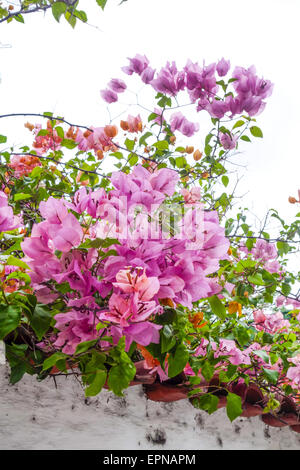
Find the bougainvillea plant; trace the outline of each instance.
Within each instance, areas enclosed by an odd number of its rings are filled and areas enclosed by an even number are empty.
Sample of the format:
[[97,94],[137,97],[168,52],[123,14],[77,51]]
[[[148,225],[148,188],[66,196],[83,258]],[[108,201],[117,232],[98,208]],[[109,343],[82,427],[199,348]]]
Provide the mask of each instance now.
[[[192,404],[211,413],[216,411],[225,396],[228,417],[232,420],[243,413],[241,390],[253,385],[263,394],[263,413],[276,413],[283,397],[288,397],[297,407],[300,399],[300,322],[299,274],[288,271],[288,257],[296,252],[300,234],[299,213],[289,225],[271,208],[260,229],[253,229],[246,209],[234,210],[235,196],[229,162],[238,149],[263,135],[256,121],[272,92],[273,84],[257,75],[255,68],[232,67],[225,58],[209,65],[189,62],[179,71],[174,61],[158,71],[154,70],[146,57],[138,54],[122,68],[125,79],[113,78],[100,95],[112,107],[127,91],[127,82],[133,74],[154,91],[155,103],[152,110],[140,105],[140,114],[128,116],[100,127],[73,124],[61,117],[46,113],[40,115],[40,124],[25,123],[34,138],[31,146],[1,151],[0,232],[0,298],[0,337],[5,343],[6,357],[11,369],[10,382],[15,385],[27,372],[40,380],[61,375],[75,375],[84,386],[86,396],[96,396],[104,387],[119,395],[133,383],[173,384],[184,387]],[[188,109],[205,116],[212,127],[206,136],[201,135],[201,127],[186,114]],[[268,233],[268,221],[272,217],[281,225],[277,233]],[[290,196],[289,203],[298,204],[297,197]],[[7,137],[0,136],[4,145]]]
[[[81,5],[79,0],[21,0],[17,3],[6,0],[4,1],[0,1],[0,23],[9,23],[15,20],[20,23],[25,23],[25,17],[26,17],[35,13],[45,13],[49,10],[58,23],[63,16],[72,28],[76,27],[77,20],[87,24],[88,19],[86,11],[80,9]],[[108,0],[95,0],[95,2],[103,11]],[[120,5],[126,0],[122,0]]]

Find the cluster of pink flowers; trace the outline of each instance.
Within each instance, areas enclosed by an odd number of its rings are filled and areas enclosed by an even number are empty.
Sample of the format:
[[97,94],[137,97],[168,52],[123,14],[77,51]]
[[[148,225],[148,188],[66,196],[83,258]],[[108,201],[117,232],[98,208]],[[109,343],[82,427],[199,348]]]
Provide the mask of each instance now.
[[[45,302],[52,302],[58,295],[54,284],[68,282],[72,291],[66,295],[69,312],[56,315],[58,333],[53,344],[67,353],[74,352],[78,343],[101,336],[104,329],[96,330],[97,323],[105,321],[106,331],[115,341],[125,334],[127,349],[133,340],[144,346],[159,341],[159,326],[150,321],[163,311],[160,302],[163,298],[192,309],[192,303],[202,298],[218,293],[221,289],[214,278],[207,277],[218,269],[219,260],[226,257],[229,244],[220,225],[216,212],[204,212],[204,232],[201,246],[190,248],[190,238],[185,234],[181,237],[165,236],[161,227],[153,238],[145,237],[143,221],[154,216],[153,207],[157,208],[168,196],[173,196],[179,175],[174,171],[165,168],[152,172],[139,165],[129,174],[114,172],[111,179],[114,189],[108,192],[103,189],[89,191],[84,187],[77,192],[71,202],[50,197],[47,202],[40,203],[40,212],[45,220],[33,226],[31,237],[26,238],[22,244],[26,262],[32,268],[30,273],[33,287],[39,300]],[[86,240],[110,238],[113,234],[119,241],[108,248],[103,248],[103,252],[113,248],[115,252],[99,262],[96,248],[80,249],[79,245]],[[92,217],[93,223],[89,225],[88,233],[81,225],[85,218],[85,213]],[[99,307],[99,299],[106,299],[105,306]],[[121,228],[127,226],[126,236]],[[157,224],[154,219],[150,224]]]
[[[255,352],[260,350],[268,352],[271,346],[266,346],[262,347],[259,343],[254,343],[242,350],[237,346],[235,341],[227,339],[221,338],[218,345],[215,341],[209,342],[206,338],[201,338],[200,344],[197,348],[194,354],[195,357],[206,356],[208,344],[214,352],[214,358],[225,358],[232,364],[238,366],[252,366],[247,369],[247,375],[254,375],[253,364],[253,357],[256,363],[267,369],[274,369],[280,371],[282,370],[282,364],[279,359],[275,364],[272,365],[268,362],[266,362]],[[189,364],[187,364],[184,371],[188,375],[195,375],[194,372]],[[216,369],[224,370],[224,363],[222,359],[216,366]],[[198,374],[201,375],[201,369]]]
[[20,217],[14,215],[13,210],[8,204],[8,200],[6,194],[2,191],[0,191],[0,233],[2,232],[9,231],[13,230],[22,226],[22,223]]
[[290,380],[291,384],[295,389],[299,390],[300,388],[300,354],[288,359],[294,366],[290,367],[287,372],[286,377]]
[[261,310],[257,310],[253,312],[254,322],[256,329],[264,331],[268,333],[273,334],[279,331],[287,331],[290,326],[290,322],[284,318],[282,313],[278,312],[270,314],[266,314]]
[[[285,297],[282,295],[281,295],[277,297],[276,302],[277,307],[286,306],[291,306],[295,309],[300,309],[300,301],[289,297]],[[300,319],[300,313],[299,315],[299,321]]]
[[123,92],[125,91],[127,87],[124,81],[120,79],[112,79],[109,83],[107,89],[101,91],[100,93],[102,97],[105,101],[109,103],[116,102],[118,99],[118,94]]
[[17,179],[23,176],[26,176],[31,173],[34,168],[38,166],[41,166],[41,162],[39,158],[32,155],[13,155],[10,159],[9,167],[13,169],[14,171],[14,175]]
[[[228,112],[231,118],[246,112],[250,116],[254,116],[262,112],[266,104],[264,100],[271,95],[274,86],[270,81],[258,77],[254,66],[247,68],[235,67],[231,76],[227,78],[232,85],[232,93],[227,93],[223,98],[217,94],[221,89],[219,82],[221,77],[227,76],[230,69],[230,62],[223,58],[218,62],[202,66],[189,60],[183,70],[178,70],[175,62],[168,62],[160,71],[155,74],[155,70],[150,67],[148,57],[137,54],[134,58],[129,58],[129,66],[122,67],[123,72],[129,75],[135,74],[139,75],[143,82],[152,86],[157,92],[174,97],[181,91],[186,90],[189,95],[191,102],[196,104],[197,111],[206,110],[214,118],[223,118]],[[110,104],[118,100],[117,91],[112,89],[101,91],[102,98]],[[197,130],[196,125],[188,122],[182,128],[188,131],[185,135],[191,136]],[[174,129],[181,130],[178,116],[174,116],[173,120],[176,124],[172,125]],[[234,140],[228,141],[228,136],[224,136],[224,147],[233,146]],[[124,82],[120,81],[121,85],[118,92],[125,90],[126,86]]]
[[201,196],[201,191],[200,187],[194,187],[189,190],[185,188],[182,189],[181,192],[182,195],[186,204],[191,204],[200,202]]
[[142,121],[140,115],[135,116],[129,115],[128,115],[126,121],[122,120],[121,119],[120,125],[123,130],[132,133],[137,133],[142,131],[143,127]]
[[50,121],[47,122],[47,134],[46,132],[41,135],[39,135],[42,130],[42,127],[39,123],[34,126],[33,132],[35,135],[35,139],[33,143],[33,146],[38,155],[42,155],[50,149],[54,151],[60,149],[61,147],[62,138],[58,136],[57,132],[52,126]]
[[261,263],[266,270],[272,273],[281,273],[282,268],[277,260],[278,256],[277,248],[274,243],[271,243],[263,239],[258,239],[252,249],[250,250],[244,245],[240,247],[240,250],[246,254],[251,254],[254,259]]
[[170,127],[172,132],[174,132],[178,130],[184,135],[188,137],[194,136],[192,135],[199,130],[199,125],[195,123],[189,122],[186,118],[181,112],[177,112],[177,113],[172,114],[170,118]]
[[[114,126],[108,126],[104,127],[91,127],[91,129],[84,132],[78,128],[76,132],[75,141],[78,145],[78,150],[84,151],[93,150],[97,156],[98,155],[109,150],[116,151],[117,147],[113,144],[111,139],[117,132],[117,128]],[[112,127],[116,130],[114,135],[109,135],[109,129],[106,129]]]
[[[93,150],[95,154],[99,158],[103,158],[103,152],[109,151],[116,151],[117,147],[112,143],[112,138],[116,136],[118,132],[117,126],[108,125],[104,127],[94,127],[92,126],[84,131],[79,128],[74,128],[72,125],[64,134],[64,138],[73,141],[78,144],[78,150],[85,151]],[[48,120],[47,129],[43,129],[39,123],[34,126],[29,124],[25,125],[28,129],[32,130],[35,135],[33,146],[38,155],[42,155],[46,153],[50,150],[60,150],[63,138],[58,136],[56,129],[52,127]],[[41,165],[39,158],[34,156],[25,155],[23,156],[15,156],[10,159],[10,167],[14,168],[16,177],[29,174],[36,165]],[[39,136],[41,130],[46,132]]]

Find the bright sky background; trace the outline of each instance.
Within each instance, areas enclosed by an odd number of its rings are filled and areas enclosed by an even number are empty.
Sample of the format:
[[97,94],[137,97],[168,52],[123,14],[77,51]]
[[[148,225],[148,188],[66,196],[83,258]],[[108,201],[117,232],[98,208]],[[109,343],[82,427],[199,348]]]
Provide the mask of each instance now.
[[[129,0],[118,7],[119,0],[109,0],[104,12],[95,4],[95,0],[81,0],[81,8],[88,12],[89,25],[79,24],[73,30],[62,17],[60,25],[53,18],[50,12],[25,16],[25,24],[14,22],[0,25],[0,43],[11,47],[0,48],[0,70],[2,81],[0,88],[1,114],[17,112],[38,112],[51,111],[77,124],[100,126],[106,124],[109,119],[105,103],[101,100],[99,92],[111,78],[119,77],[126,80],[130,88],[134,81],[120,71],[120,67],[127,64],[127,58],[139,53],[147,56],[153,68],[159,69],[169,60],[176,60],[179,68],[184,66],[188,58],[201,64],[203,60],[208,64],[223,57],[230,59],[232,66],[239,65],[247,68],[254,63],[259,76],[269,79],[275,84],[273,95],[268,99],[266,109],[257,119],[257,124],[263,129],[264,137],[251,144],[243,143],[241,147],[240,163],[247,166],[247,173],[240,183],[238,194],[246,194],[240,204],[248,206],[261,219],[269,207],[276,207],[282,216],[290,218],[300,210],[298,205],[288,204],[288,195],[297,196],[299,181],[299,119],[300,99],[298,83],[300,75],[300,62],[297,54],[300,41],[300,0],[252,0],[247,2],[239,0]],[[9,136],[9,143],[22,144],[30,142],[30,135],[23,127],[25,120],[12,118],[8,120],[0,119],[0,133]],[[192,144],[201,148],[205,136],[200,130],[198,140]],[[112,104],[111,109],[112,116],[119,114],[119,104]],[[32,123],[41,122],[37,119],[29,119]]]

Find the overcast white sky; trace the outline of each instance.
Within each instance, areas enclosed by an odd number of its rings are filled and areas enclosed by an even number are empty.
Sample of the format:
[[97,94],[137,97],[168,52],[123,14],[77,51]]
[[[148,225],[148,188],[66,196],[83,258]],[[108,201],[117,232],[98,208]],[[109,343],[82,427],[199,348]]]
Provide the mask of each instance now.
[[[0,25],[0,43],[12,46],[0,49],[0,70],[2,81],[0,88],[1,114],[16,112],[37,112],[52,111],[78,124],[101,126],[107,122],[108,116],[105,103],[101,100],[99,93],[112,77],[128,78],[121,72],[120,67],[127,64],[127,57],[131,57],[138,53],[146,55],[154,68],[159,69],[168,60],[176,60],[179,67],[184,66],[188,57],[193,61],[210,63],[224,57],[230,60],[232,65],[248,67],[254,64],[259,75],[275,83],[274,91],[265,110],[256,120],[264,133],[264,139],[259,139],[253,144],[243,143],[241,162],[248,165],[247,175],[240,183],[240,194],[248,193],[243,200],[260,218],[270,206],[280,210],[283,216],[292,217],[300,208],[287,202],[289,194],[296,196],[299,183],[299,121],[300,99],[298,82],[300,75],[300,63],[298,55],[300,40],[300,0],[253,0],[249,1],[233,0],[130,0],[118,7],[119,0],[109,0],[104,13],[95,4],[95,0],[81,0],[81,7],[87,11],[90,25],[78,24],[74,30],[62,19],[60,24],[56,23],[50,12],[25,16],[25,25],[16,22]],[[23,128],[24,120],[2,120],[0,122],[0,134],[9,135],[9,141],[18,144],[30,142],[29,135]],[[118,114],[118,104],[113,104],[112,113]],[[199,147],[204,138],[199,130]]]

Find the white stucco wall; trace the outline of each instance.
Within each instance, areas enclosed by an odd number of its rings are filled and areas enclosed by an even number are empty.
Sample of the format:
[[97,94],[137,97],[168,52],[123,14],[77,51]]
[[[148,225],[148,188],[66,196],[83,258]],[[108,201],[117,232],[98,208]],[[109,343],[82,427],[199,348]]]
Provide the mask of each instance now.
[[228,420],[225,410],[221,409],[211,416],[202,411],[197,410],[186,400],[170,403],[157,403],[146,399],[141,386],[131,387],[125,394],[124,398],[115,397],[112,393],[104,391],[98,397],[86,399],[79,383],[72,377],[57,377],[57,390],[52,378],[38,383],[34,377],[26,376],[17,384],[13,386],[9,385],[7,365],[0,365],[0,372],[0,449],[51,449],[91,449],[100,450],[131,449],[170,450],[233,449],[300,449],[300,435],[287,428],[275,428],[266,426],[259,418],[239,418],[232,423]]

